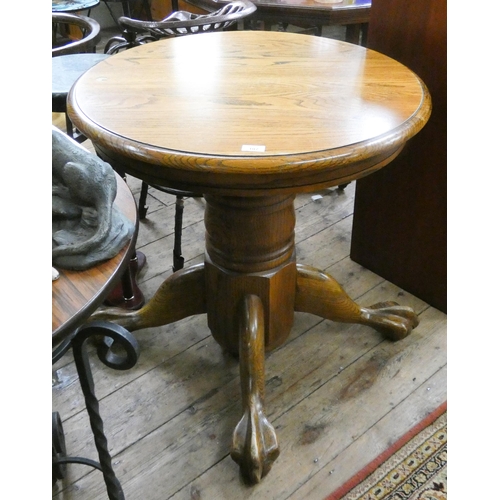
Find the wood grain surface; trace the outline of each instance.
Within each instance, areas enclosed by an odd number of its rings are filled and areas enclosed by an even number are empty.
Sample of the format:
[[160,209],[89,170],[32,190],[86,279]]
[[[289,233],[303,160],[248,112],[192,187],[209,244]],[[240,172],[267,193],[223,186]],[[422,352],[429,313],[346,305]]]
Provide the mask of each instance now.
[[[424,126],[431,112],[430,96],[419,77],[399,63],[374,51],[340,41],[291,33],[235,31],[169,39],[135,48],[118,54],[95,66],[79,80],[69,97],[69,113],[72,119],[110,160],[116,155],[128,172],[134,175],[133,164],[141,161],[140,173],[146,180],[188,186],[231,186],[242,189],[262,184],[264,189],[325,183],[354,178],[393,154]],[[258,147],[249,152],[245,146]]]

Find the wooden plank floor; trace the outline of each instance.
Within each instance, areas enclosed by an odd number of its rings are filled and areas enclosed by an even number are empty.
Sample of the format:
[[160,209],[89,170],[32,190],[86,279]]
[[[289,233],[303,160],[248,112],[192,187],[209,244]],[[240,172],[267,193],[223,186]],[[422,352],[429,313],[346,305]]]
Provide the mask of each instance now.
[[[232,431],[241,414],[238,362],[222,351],[211,337],[204,315],[187,318],[172,325],[134,332],[142,350],[138,364],[129,371],[119,372],[106,368],[89,349],[97,394],[116,473],[128,500],[204,499],[321,500],[357,472],[446,399],[446,315],[350,260],[349,253],[355,183],[351,183],[343,192],[334,188],[320,191],[321,198],[313,201],[311,193],[296,198],[297,224],[296,233],[297,261],[313,265],[333,275],[362,306],[391,299],[414,308],[420,316],[420,325],[407,339],[394,343],[383,339],[379,333],[365,326],[336,324],[305,313],[295,313],[295,324],[287,343],[266,356],[266,412],[277,433],[282,452],[268,476],[256,487],[244,485],[237,466],[229,456]],[[163,280],[171,274],[175,197],[150,189],[148,217],[141,222],[137,246],[149,259],[137,281],[148,299]],[[61,413],[69,455],[98,459],[71,354],[66,354],[53,368],[53,410]],[[95,500],[107,498],[101,473],[82,465],[68,465],[67,477],[53,488],[54,499]],[[187,266],[203,261],[203,199],[186,199],[184,212],[183,251]],[[129,177],[127,182],[138,199],[140,180]],[[58,115],[52,115],[55,125],[63,123]]]

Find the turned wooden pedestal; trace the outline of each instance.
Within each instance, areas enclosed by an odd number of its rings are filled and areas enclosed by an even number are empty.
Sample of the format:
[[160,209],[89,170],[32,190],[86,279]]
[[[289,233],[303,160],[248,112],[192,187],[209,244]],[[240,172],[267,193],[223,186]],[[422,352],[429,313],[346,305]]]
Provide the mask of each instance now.
[[[236,313],[246,295],[254,295],[260,298],[264,312],[265,347],[270,350],[282,344],[287,338],[293,323],[296,274],[294,243],[295,214],[292,195],[244,198],[230,197],[216,197],[206,195],[206,253],[205,264],[208,324],[216,341],[231,353],[237,354],[239,349],[239,326],[242,320]],[[239,228],[245,228],[245,236],[241,235]]]

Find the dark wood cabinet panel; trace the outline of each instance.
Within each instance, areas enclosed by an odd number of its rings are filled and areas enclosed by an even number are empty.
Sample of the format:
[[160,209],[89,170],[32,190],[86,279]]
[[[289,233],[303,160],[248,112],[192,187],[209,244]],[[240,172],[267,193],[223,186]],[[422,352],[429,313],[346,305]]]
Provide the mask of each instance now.
[[446,112],[447,91],[446,50],[446,0],[420,0],[414,3],[403,0],[373,0],[368,36],[368,47],[390,56],[406,65],[421,77],[428,87],[433,101],[432,117],[422,131],[408,143],[402,153],[387,167],[357,182],[350,257],[355,261],[446,313],[447,247],[447,181],[446,177],[447,135]]

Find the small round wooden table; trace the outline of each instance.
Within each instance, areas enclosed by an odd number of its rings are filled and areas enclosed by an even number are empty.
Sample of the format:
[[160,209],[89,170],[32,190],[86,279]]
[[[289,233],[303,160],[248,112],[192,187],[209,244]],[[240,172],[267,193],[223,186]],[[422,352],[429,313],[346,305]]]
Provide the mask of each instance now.
[[393,340],[404,338],[419,322],[412,309],[389,302],[362,308],[349,297],[333,277],[317,269],[296,263],[294,241],[294,194],[344,184],[382,168],[398,155],[407,141],[424,126],[431,112],[431,100],[425,85],[411,70],[383,55],[352,44],[324,38],[280,32],[233,31],[169,39],[138,47],[114,56],[93,67],[74,86],[69,97],[69,113],[76,126],[92,140],[99,155],[114,166],[149,183],[205,194],[206,262],[179,271],[168,277],[151,300],[137,312],[111,309],[97,313],[94,317],[113,321],[132,331],[171,323],[191,315],[205,313],[214,339],[224,348],[240,357],[243,415],[234,432],[231,455],[248,481],[257,482],[267,473],[280,452],[275,432],[264,413],[264,351],[273,349],[287,340],[296,311],[309,312],[334,321],[368,324]]
[[[77,271],[58,269],[61,277],[52,283],[52,341],[53,347],[58,344],[87,320],[91,315],[106,299],[120,281],[129,264],[135,249],[135,244],[137,233],[137,228],[134,236],[120,251],[116,256],[84,271]],[[137,211],[134,198],[128,187],[122,178],[116,175],[118,189],[115,204],[122,213],[137,226]]]
[[[138,358],[139,349],[135,339],[124,327],[103,321],[86,322],[94,311],[107,299],[110,293],[123,278],[124,273],[129,266],[131,257],[134,253],[138,227],[137,210],[134,197],[123,179],[115,173],[117,181],[117,194],[114,202],[117,209],[136,225],[133,235],[116,256],[86,270],[80,271],[65,270],[58,268],[59,278],[52,282],[52,329],[53,363],[62,357],[71,347],[89,418],[90,424],[99,458],[99,462],[83,458],[66,456],[64,433],[58,412],[53,412],[52,416],[53,484],[58,479],[63,479],[66,463],[78,463],[92,466],[102,471],[109,498],[115,500],[124,500],[124,495],[119,481],[114,473],[97,399],[94,390],[94,383],[86,349],[86,342],[91,336],[106,337],[98,350],[99,358],[109,367],[121,370],[128,369],[135,365]],[[116,355],[112,350],[113,341],[120,345],[125,354]]]

